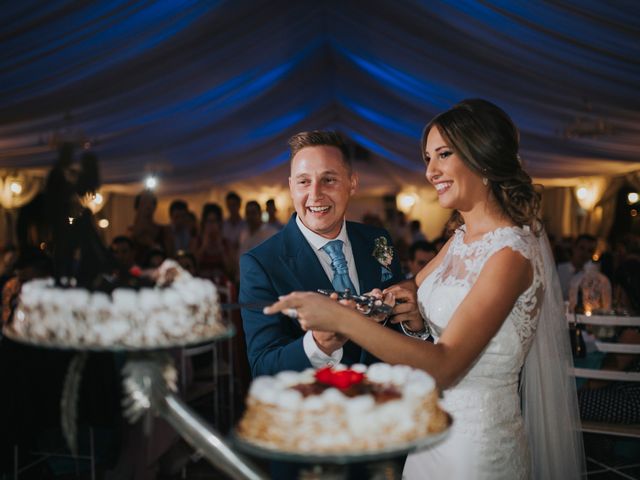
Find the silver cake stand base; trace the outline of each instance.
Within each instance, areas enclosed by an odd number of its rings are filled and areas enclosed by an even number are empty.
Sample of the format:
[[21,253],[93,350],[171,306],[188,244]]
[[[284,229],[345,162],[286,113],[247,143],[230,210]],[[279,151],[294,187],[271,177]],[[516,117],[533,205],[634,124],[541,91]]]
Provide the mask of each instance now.
[[175,394],[177,373],[169,356],[162,353],[131,353],[123,369],[125,396],[123,402],[125,417],[133,423],[145,416],[154,415],[159,416],[168,422],[193,448],[210,462],[235,480],[263,480],[267,478],[250,462],[233,451],[218,433],[201,417],[191,409]]

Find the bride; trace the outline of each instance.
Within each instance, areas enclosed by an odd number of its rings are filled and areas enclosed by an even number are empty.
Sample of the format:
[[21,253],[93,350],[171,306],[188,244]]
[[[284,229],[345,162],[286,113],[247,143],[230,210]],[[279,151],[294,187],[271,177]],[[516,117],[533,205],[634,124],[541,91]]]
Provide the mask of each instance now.
[[[268,314],[294,308],[304,329],[332,331],[348,337],[385,362],[422,368],[434,377],[443,394],[442,404],[455,418],[448,438],[433,448],[408,456],[402,478],[491,479],[578,479],[584,462],[574,384],[568,374],[570,355],[558,280],[546,237],[538,219],[540,199],[518,156],[519,132],[506,113],[485,100],[466,100],[434,118],[425,128],[422,140],[427,180],[437,189],[440,205],[457,211],[458,228],[436,257],[416,276],[414,285],[401,284],[384,291],[386,303],[398,301],[391,322],[401,322],[405,336],[376,324],[356,311],[325,297],[309,292],[292,292],[264,311]],[[420,340],[428,328],[435,339],[434,344]]]

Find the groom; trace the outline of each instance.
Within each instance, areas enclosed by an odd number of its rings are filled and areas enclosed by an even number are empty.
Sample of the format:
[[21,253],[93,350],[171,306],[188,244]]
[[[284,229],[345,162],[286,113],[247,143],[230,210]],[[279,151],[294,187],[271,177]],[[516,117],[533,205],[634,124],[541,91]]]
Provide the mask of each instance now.
[[385,257],[384,243],[392,245],[386,230],[344,220],[349,201],[357,186],[357,175],[353,172],[346,145],[337,133],[326,131],[300,132],[289,140],[291,167],[289,181],[290,192],[296,212],[283,230],[241,257],[239,302],[246,305],[257,305],[242,309],[243,326],[246,338],[248,358],[253,376],[272,375],[284,370],[301,370],[335,364],[372,363],[375,358],[345,338],[331,332],[303,331],[296,320],[283,315],[265,315],[259,306],[273,303],[279,296],[295,291],[314,291],[318,289],[343,290],[348,287],[353,293],[366,293],[375,288],[384,288],[401,280],[400,267],[397,256]]

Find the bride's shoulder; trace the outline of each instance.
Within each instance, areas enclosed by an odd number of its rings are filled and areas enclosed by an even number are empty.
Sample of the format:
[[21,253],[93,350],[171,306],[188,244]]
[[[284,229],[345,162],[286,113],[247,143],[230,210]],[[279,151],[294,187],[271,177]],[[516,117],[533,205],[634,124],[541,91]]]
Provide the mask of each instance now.
[[534,234],[528,227],[512,226],[497,229],[490,235],[486,238],[487,247],[492,250],[497,251],[506,247],[519,253],[527,259],[533,259],[536,255],[536,250],[538,243]]

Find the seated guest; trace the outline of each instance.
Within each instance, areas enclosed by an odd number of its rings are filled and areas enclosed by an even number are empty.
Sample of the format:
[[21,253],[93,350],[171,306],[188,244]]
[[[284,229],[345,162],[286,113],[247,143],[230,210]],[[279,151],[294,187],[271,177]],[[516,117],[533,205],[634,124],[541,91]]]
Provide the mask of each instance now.
[[149,252],[142,266],[146,269],[154,269],[159,267],[164,261],[167,257],[165,251],[158,249],[153,249],[149,251]]
[[186,251],[179,251],[176,255],[176,259],[178,263],[183,269],[187,271],[193,276],[197,276],[197,264],[195,256],[191,253]]
[[[579,391],[579,400],[581,416],[583,420],[631,424],[640,423],[640,382],[611,382],[590,380],[586,387]],[[640,315],[640,255],[626,259],[624,264],[620,266],[615,275],[616,285],[616,295],[618,309],[632,315]],[[635,372],[640,372],[640,360],[639,355],[616,353],[606,355],[602,362],[602,369]],[[615,334],[618,342],[628,344],[640,344],[640,332],[635,328],[623,328]]]
[[588,234],[581,234],[576,239],[573,245],[571,256],[569,261],[558,264],[557,268],[562,290],[563,297],[564,301],[569,299],[569,291],[571,283],[579,281],[576,277],[584,274],[583,268],[588,261],[590,261],[596,249],[597,243],[596,238]]
[[118,265],[120,272],[125,273],[123,272],[136,275],[136,271],[139,271],[139,267],[136,265],[135,258],[134,243],[128,236],[121,235],[114,238],[111,243],[111,251]]

